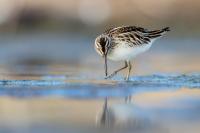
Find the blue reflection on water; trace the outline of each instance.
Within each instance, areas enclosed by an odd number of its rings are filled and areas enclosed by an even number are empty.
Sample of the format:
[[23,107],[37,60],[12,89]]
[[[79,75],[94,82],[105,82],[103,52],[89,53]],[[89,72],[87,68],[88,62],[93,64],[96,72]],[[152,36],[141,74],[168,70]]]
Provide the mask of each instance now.
[[[0,80],[0,95],[5,95],[18,97],[22,97],[45,96],[59,96],[63,97],[84,98],[90,98],[113,97],[123,97],[129,95],[133,95],[136,93],[150,91],[156,91],[160,90],[169,89],[175,90],[182,87],[191,88],[200,88],[200,74],[185,74],[177,75],[155,74],[157,75],[138,76],[132,77],[130,82],[126,82],[121,78],[116,78],[110,81],[115,83],[111,84],[106,80],[101,84],[97,82],[93,82],[88,79],[80,79],[75,82],[71,82],[71,80],[52,80],[48,78],[50,80]],[[86,80],[86,82],[83,81]]]

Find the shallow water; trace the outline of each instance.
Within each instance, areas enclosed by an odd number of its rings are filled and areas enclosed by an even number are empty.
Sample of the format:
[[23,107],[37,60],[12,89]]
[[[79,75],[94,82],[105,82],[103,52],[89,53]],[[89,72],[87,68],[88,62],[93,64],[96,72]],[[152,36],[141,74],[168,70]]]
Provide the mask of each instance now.
[[[126,133],[132,132],[147,133],[199,133],[200,129],[200,117],[199,113],[200,109],[200,84],[199,39],[182,39],[164,39],[155,43],[150,51],[140,56],[133,61],[133,68],[132,75],[129,82],[125,82],[123,78],[125,71],[121,73],[112,79],[104,80],[103,67],[103,60],[94,52],[92,39],[84,38],[76,38],[63,35],[46,35],[41,34],[12,36],[1,36],[0,63],[0,133],[33,133],[37,132],[46,133],[62,133],[66,132],[75,133],[105,132]],[[121,67],[122,63],[109,62],[109,72]]]
[[[200,88],[200,74],[196,74],[168,75],[160,75],[156,74],[158,75],[136,76],[132,77],[128,82],[121,78],[114,78],[111,80],[107,80],[97,79],[97,80],[86,78],[64,78],[64,75],[46,76],[38,76],[38,79],[32,80],[0,80],[0,88],[1,86],[0,95],[3,96],[8,96],[10,95],[21,98],[22,97],[46,96],[54,96],[54,95],[62,97],[67,97],[88,98],[92,98],[97,99],[95,98],[116,97],[120,97],[132,95],[136,93],[156,91],[163,90],[171,90],[170,88],[174,88],[172,90],[176,90],[182,88],[192,88],[190,89]],[[28,77],[31,78],[31,76]]]
[[[143,76],[133,76],[129,82],[124,81],[122,77],[118,76],[111,80],[104,80],[100,77],[96,79],[93,77],[85,77],[82,75],[77,75],[71,76],[55,74],[45,75],[37,75],[13,74],[4,74],[5,79],[0,79],[0,132],[10,133],[23,132],[44,132],[42,133],[64,132],[131,132],[135,131],[140,132],[162,132],[166,133],[185,132],[193,132],[195,133],[199,131],[200,117],[199,113],[200,109],[200,74],[159,74]],[[105,105],[106,97],[108,103]]]

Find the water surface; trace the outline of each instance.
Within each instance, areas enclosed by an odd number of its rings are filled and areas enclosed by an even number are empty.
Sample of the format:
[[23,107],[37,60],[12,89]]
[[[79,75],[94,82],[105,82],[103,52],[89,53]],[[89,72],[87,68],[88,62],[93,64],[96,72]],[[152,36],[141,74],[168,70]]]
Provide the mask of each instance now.
[[[175,133],[179,132],[184,133],[198,133],[200,130],[199,126],[200,124],[200,85],[199,38],[164,38],[156,42],[148,52],[133,60],[133,66],[132,75],[129,82],[124,81],[125,70],[112,79],[104,80],[103,59],[96,54],[93,47],[93,38],[64,35],[42,33],[37,34],[16,35],[12,36],[6,35],[1,35],[0,64],[0,133],[56,133],[80,133],[108,132],[123,133],[135,132],[144,133]],[[109,73],[122,66],[123,62],[118,63],[109,61]]]
[[[200,106],[200,74],[194,74],[158,74],[142,76],[133,76],[129,82],[124,81],[122,76],[118,76],[111,80],[105,80],[100,77],[96,79],[93,77],[85,77],[81,75],[76,75],[69,77],[65,75],[54,74],[48,75],[33,75],[7,74],[7,78],[0,80],[0,127],[1,132],[54,132],[131,132],[135,131],[140,132],[165,132],[169,133],[180,132],[199,132],[200,116],[199,117]],[[107,103],[105,106],[105,101],[107,98]]]

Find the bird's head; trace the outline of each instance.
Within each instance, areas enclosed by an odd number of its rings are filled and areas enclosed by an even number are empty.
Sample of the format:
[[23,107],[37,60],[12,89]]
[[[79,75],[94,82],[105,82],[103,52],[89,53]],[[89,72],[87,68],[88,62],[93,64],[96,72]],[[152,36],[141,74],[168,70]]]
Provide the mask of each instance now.
[[98,53],[103,57],[104,57],[105,61],[105,67],[104,65],[105,70],[105,74],[107,77],[107,55],[111,45],[111,41],[110,37],[109,37],[105,35],[101,35],[97,37],[95,41],[95,49],[97,52]]
[[97,52],[98,53],[102,56],[105,57],[107,54],[110,47],[111,41],[110,37],[109,37],[105,35],[101,35],[97,37],[95,41],[95,49]]

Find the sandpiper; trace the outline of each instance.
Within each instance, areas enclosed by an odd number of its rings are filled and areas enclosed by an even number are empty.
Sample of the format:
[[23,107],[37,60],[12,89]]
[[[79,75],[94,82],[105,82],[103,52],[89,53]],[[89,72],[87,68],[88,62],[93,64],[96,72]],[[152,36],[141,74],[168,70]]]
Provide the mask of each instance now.
[[[122,27],[111,28],[107,30],[102,34],[98,36],[95,40],[95,49],[99,55],[100,54],[103,58],[104,56],[105,64],[105,78],[111,78],[115,75],[120,71],[126,68],[128,68],[128,72],[125,79],[129,80],[130,73],[131,71],[131,63],[130,61],[139,54],[144,52],[148,50],[152,45],[153,42],[167,32],[170,31],[169,27],[164,28],[160,30],[148,30],[141,27],[131,26],[120,26]],[[107,58],[114,61],[125,61],[125,66],[113,72],[112,74],[108,75],[107,70]]]

